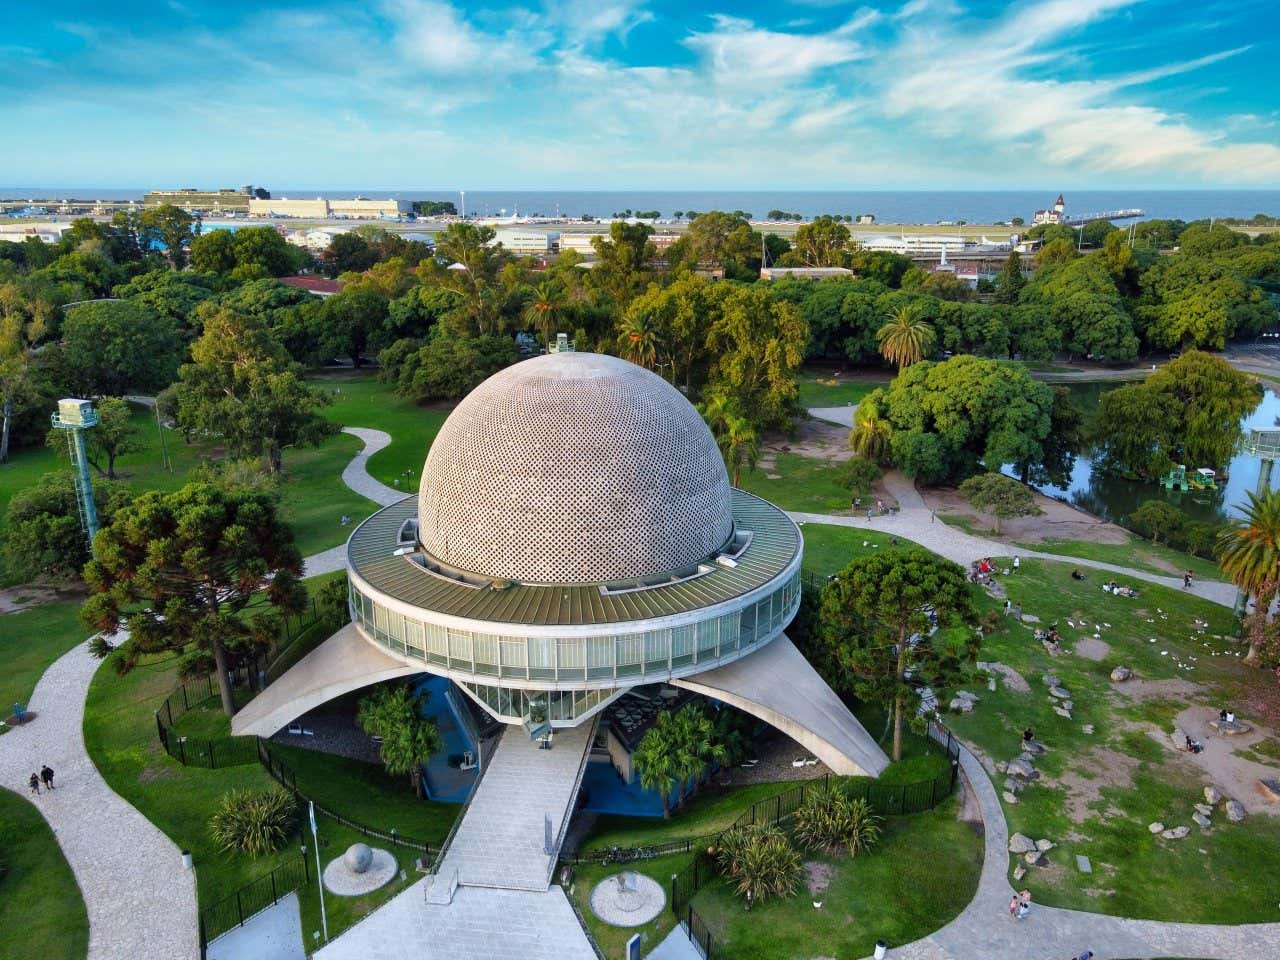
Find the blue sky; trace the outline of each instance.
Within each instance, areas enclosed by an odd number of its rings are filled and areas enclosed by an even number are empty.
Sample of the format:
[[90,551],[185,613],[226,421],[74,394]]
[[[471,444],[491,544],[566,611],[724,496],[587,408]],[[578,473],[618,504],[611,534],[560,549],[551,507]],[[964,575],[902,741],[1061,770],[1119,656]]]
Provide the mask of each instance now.
[[286,185],[296,188],[794,188],[798,189],[1280,186],[1280,7],[1272,0],[1038,0],[1009,4],[926,0],[873,4],[820,0],[662,0],[566,0],[525,5],[407,0],[275,2],[0,0],[0,184],[37,186]]

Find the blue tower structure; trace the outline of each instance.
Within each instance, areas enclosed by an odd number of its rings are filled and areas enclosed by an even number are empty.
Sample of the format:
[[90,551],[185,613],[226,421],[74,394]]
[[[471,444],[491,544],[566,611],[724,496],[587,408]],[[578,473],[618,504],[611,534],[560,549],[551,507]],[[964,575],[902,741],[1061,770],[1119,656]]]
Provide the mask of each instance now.
[[70,456],[75,469],[74,478],[80,521],[91,548],[99,526],[85,445],[84,431],[97,425],[99,418],[91,400],[65,398],[58,401],[58,410],[51,417],[52,426],[67,431]]

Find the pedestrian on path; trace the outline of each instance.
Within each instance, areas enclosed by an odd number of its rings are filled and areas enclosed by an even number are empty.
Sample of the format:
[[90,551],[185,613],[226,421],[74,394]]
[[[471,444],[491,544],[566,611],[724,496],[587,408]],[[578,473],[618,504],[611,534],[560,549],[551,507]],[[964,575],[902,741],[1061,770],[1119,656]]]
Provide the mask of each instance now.
[[40,795],[40,779],[37,773],[33,772],[29,778],[29,785],[31,792],[35,795]]
[[930,513],[930,521],[931,525],[934,522],[936,515],[935,511],[931,510]]
[[1020,560],[1019,556],[1015,555],[1013,559],[1013,566],[1014,570],[1019,569],[1020,565]]
[[1189,589],[1192,585],[1192,571],[1188,569],[1184,572],[1183,579],[1183,585],[1184,589]]
[[867,519],[868,521],[872,520],[872,508],[868,506],[867,511]]
[[1019,912],[1021,905],[1021,901],[1019,896],[1016,893],[1011,900],[1009,907],[1009,913],[1012,919],[1020,919]]
[[52,791],[54,788],[53,782],[54,778],[54,772],[46,763],[40,772],[40,778],[47,790]]
[[1032,896],[1029,890],[1024,889],[1018,895],[1019,904],[1018,909],[1018,919],[1024,919],[1028,914],[1031,906]]
[[1009,616],[1011,612],[1012,606],[1012,602],[1010,598],[1006,598],[1004,604],[1004,616]]

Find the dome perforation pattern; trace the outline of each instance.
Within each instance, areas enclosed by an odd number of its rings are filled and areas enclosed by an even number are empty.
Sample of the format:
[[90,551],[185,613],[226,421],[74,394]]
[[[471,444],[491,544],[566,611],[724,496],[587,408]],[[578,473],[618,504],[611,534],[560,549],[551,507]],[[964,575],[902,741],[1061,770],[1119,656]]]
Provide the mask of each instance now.
[[650,576],[684,568],[710,557],[732,534],[730,486],[718,448],[696,409],[676,390],[654,373],[614,357],[562,352],[531,359],[495,374],[470,393],[445,421],[426,460],[419,495],[420,538],[427,551],[450,566],[486,576],[528,583],[595,583]]

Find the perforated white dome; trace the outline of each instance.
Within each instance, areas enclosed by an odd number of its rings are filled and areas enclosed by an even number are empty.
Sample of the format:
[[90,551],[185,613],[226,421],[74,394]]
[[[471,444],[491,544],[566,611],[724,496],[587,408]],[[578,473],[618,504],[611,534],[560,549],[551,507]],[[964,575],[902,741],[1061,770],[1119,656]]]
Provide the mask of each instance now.
[[495,578],[532,583],[595,583],[642,577],[674,571],[706,559],[726,543],[732,531],[730,485],[716,442],[694,407],[661,377],[623,360],[602,355],[566,352],[529,359],[493,375],[464,399],[444,423],[426,459],[419,494],[419,538],[428,552],[451,566]]

